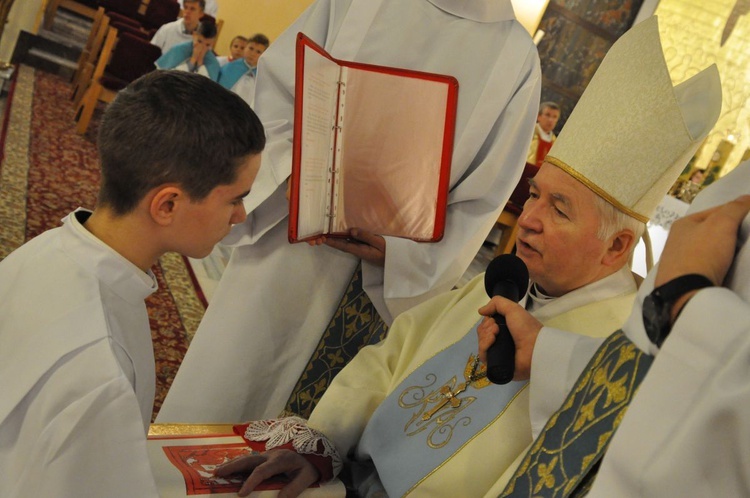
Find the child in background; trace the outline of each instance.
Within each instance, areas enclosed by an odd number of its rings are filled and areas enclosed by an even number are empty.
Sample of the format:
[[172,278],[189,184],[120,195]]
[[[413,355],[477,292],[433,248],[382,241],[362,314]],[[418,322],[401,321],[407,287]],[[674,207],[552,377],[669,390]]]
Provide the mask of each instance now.
[[232,62],[243,57],[245,48],[249,40],[246,37],[238,35],[233,38],[230,44],[230,56],[221,56],[217,58],[221,66],[223,66],[230,62]]
[[256,34],[248,39],[248,42],[244,50],[244,57],[229,63],[222,67],[218,82],[224,87],[236,93],[252,107],[254,103],[255,84],[256,78],[258,60],[268,47],[270,43],[268,38],[262,34]]
[[214,81],[218,81],[219,73],[221,68],[217,59],[213,52],[213,47],[217,34],[216,25],[211,21],[201,21],[192,36],[192,41],[179,44],[173,47],[155,62],[157,69],[172,69],[195,73],[208,77]]

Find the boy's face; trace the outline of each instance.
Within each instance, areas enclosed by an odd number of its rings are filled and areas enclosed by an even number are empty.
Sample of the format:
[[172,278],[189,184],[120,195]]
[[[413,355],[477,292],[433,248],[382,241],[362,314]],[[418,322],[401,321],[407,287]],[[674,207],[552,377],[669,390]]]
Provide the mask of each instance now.
[[261,155],[257,154],[247,157],[239,168],[235,182],[230,185],[219,185],[212,190],[207,197],[199,201],[190,201],[185,204],[186,208],[182,212],[180,218],[180,240],[175,242],[174,250],[190,257],[201,258],[208,256],[218,242],[228,235],[232,226],[242,222],[246,219],[246,213],[243,202],[243,198],[248,195],[259,168]]
[[232,41],[230,48],[230,52],[232,60],[243,57],[244,52],[247,42],[241,39],[237,38]]
[[253,67],[257,66],[258,60],[261,55],[266,51],[266,47],[260,44],[253,42],[248,42],[245,48],[244,53],[244,57],[247,64]]
[[546,133],[550,133],[555,127],[558,121],[560,116],[560,112],[559,110],[546,107],[538,114],[537,121],[542,129]]
[[200,19],[203,15],[203,11],[200,7],[200,3],[196,1],[197,2],[190,2],[186,1],[183,5],[183,20],[186,27],[190,30],[195,29]]
[[210,51],[213,47],[216,38],[207,38],[202,35],[197,33],[193,33],[193,48],[200,48],[198,47],[204,48],[206,52]]

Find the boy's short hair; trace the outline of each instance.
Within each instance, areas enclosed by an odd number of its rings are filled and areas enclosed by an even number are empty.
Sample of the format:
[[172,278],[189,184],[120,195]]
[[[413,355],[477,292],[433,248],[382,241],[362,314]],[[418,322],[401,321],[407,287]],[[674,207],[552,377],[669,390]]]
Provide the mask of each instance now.
[[207,39],[214,39],[217,35],[217,28],[215,22],[212,20],[203,18],[198,24],[196,28],[195,32],[200,35]]
[[541,103],[539,108],[538,115],[541,115],[544,110],[548,108],[551,109],[560,111],[560,107],[556,102],[550,101],[546,101]]
[[248,38],[244,36],[240,35],[236,35],[238,36],[233,37],[231,41],[230,42],[230,46],[237,40],[241,40],[247,43],[248,42]]
[[183,8],[185,3],[198,3],[200,7],[201,11],[205,11],[205,0],[183,0]]
[[216,186],[232,184],[236,180],[238,169],[250,155],[259,154],[265,146],[265,134],[259,119],[242,98],[204,76],[181,71],[167,71],[157,70],[139,78],[126,87],[106,109],[99,129],[98,144],[102,175],[98,203],[110,208],[117,216],[131,212],[150,190],[164,184],[178,184],[194,202],[204,199]]
[[270,44],[269,38],[265,35],[260,33],[258,33],[248,38],[248,43],[254,43],[265,46],[267,49]]

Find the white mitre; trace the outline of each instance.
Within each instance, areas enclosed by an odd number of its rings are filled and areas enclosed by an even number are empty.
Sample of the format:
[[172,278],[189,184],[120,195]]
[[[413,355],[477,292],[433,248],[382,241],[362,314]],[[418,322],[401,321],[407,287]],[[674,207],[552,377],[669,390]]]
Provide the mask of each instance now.
[[630,29],[610,49],[567,121],[545,160],[564,170],[621,211],[646,224],[658,205],[716,122],[720,114],[722,97],[718,71],[715,65],[710,66],[681,84],[673,87],[659,38],[657,17],[653,16]]

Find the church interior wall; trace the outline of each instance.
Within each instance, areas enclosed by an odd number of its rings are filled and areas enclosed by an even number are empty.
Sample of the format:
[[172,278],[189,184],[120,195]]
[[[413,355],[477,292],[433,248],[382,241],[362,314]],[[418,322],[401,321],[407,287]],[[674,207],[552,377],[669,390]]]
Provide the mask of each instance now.
[[708,2],[701,0],[660,0],[655,12],[659,17],[660,31],[666,60],[674,83],[680,83],[712,63],[716,63],[722,80],[723,102],[721,116],[696,156],[694,168],[716,167],[721,170],[719,176],[726,174],[750,154],[750,2],[742,0],[715,0]]

